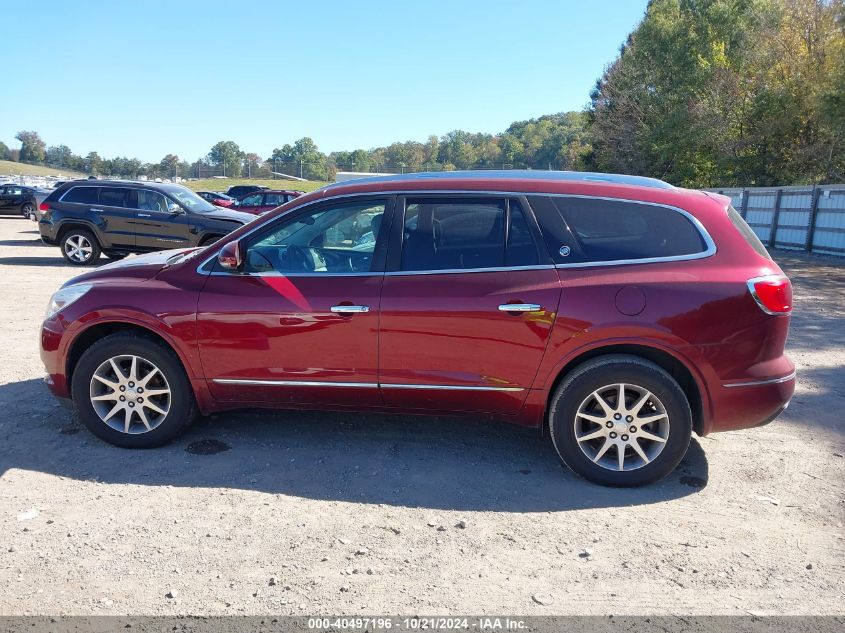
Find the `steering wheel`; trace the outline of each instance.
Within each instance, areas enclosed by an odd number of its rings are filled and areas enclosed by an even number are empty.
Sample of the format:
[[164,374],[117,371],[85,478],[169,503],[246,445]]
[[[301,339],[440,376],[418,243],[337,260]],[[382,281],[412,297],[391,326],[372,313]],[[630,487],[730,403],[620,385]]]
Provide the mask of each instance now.
[[295,245],[288,245],[281,255],[280,258],[282,266],[282,270],[286,272],[312,272],[315,270],[314,261],[309,251],[302,247]]

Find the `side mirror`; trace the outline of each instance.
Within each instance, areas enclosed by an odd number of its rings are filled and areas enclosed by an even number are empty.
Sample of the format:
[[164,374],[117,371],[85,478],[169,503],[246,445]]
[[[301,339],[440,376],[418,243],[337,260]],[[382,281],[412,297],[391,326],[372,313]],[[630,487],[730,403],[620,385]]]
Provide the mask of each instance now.
[[181,214],[185,212],[180,205],[174,202],[170,201],[168,203],[168,212],[172,214]]
[[244,262],[241,245],[239,241],[235,240],[224,245],[217,256],[217,260],[219,264],[223,269],[231,271],[241,271]]

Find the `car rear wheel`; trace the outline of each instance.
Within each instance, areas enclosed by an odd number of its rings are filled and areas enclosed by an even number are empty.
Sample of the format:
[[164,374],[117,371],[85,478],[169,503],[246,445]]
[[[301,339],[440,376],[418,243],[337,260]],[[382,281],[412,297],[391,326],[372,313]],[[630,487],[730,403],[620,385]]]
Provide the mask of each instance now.
[[150,338],[131,333],[117,333],[100,340],[89,348],[79,360],[72,377],[72,390],[73,400],[81,422],[93,433],[102,439],[117,446],[132,448],[150,448],[165,444],[181,433],[196,418],[196,405],[191,387],[180,361],[173,351]]
[[578,367],[562,381],[552,398],[549,414],[549,425],[554,446],[563,462],[578,474],[593,482],[609,486],[631,487],[649,484],[672,472],[684,456],[690,441],[692,428],[691,411],[687,398],[677,382],[664,370],[655,364],[635,356],[613,355],[595,359]]
[[63,257],[72,264],[77,265],[86,265],[91,264],[97,261],[101,253],[101,248],[96,239],[90,231],[83,229],[72,229],[63,235],[60,244]]
[[21,213],[23,217],[28,218],[35,213],[35,206],[31,203],[24,203],[21,208]]

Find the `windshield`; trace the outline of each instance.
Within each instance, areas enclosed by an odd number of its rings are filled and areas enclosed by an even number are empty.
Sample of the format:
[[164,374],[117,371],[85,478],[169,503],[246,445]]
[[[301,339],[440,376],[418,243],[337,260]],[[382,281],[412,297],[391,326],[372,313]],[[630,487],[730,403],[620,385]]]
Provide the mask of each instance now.
[[166,191],[188,210],[196,213],[208,212],[218,210],[215,206],[187,188],[179,186],[166,187]]

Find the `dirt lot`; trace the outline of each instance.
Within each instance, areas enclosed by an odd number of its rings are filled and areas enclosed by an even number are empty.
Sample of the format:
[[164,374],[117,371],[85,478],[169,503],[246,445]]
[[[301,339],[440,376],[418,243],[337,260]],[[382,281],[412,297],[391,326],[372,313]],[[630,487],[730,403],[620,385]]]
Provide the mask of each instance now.
[[[798,369],[800,385],[788,412],[768,427],[695,439],[684,463],[669,480],[642,490],[613,490],[590,485],[561,467],[549,444],[531,431],[483,421],[286,412],[228,414],[200,420],[186,436],[162,450],[132,452],[105,445],[79,426],[69,412],[57,406],[42,384],[36,337],[49,294],[77,272],[64,264],[57,249],[40,245],[34,224],[25,220],[0,218],[0,554],[0,614],[259,614],[364,613],[665,614],[843,614],[842,580],[845,575],[845,261],[777,254],[795,284],[797,298],[789,349]],[[208,438],[226,451],[196,455],[188,448]]]

